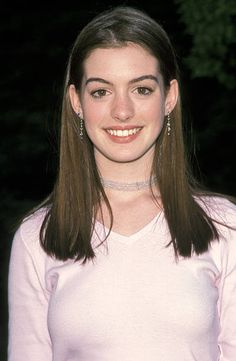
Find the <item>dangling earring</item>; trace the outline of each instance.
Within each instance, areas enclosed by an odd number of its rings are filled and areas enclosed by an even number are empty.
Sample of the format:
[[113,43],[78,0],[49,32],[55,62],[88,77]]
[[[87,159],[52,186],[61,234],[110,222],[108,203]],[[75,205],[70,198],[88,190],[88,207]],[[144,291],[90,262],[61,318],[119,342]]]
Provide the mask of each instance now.
[[167,135],[170,136],[171,132],[171,122],[170,113],[168,110],[167,117],[167,123],[166,128],[167,126]]
[[78,115],[80,123],[79,132],[80,139],[83,140],[84,130],[84,121],[80,114],[80,112],[76,115]]

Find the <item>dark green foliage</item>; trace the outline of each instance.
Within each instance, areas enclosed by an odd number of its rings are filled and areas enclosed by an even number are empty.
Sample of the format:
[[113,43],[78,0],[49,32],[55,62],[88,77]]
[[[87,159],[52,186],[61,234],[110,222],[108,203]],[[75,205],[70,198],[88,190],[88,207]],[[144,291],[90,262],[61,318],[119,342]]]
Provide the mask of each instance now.
[[193,77],[214,77],[222,84],[226,87],[231,89],[236,87],[236,82],[235,78],[236,70],[236,1],[234,0],[175,0],[178,5],[178,11],[181,20],[184,24],[186,34],[190,36],[191,44],[188,55],[186,59],[186,63],[189,67]]

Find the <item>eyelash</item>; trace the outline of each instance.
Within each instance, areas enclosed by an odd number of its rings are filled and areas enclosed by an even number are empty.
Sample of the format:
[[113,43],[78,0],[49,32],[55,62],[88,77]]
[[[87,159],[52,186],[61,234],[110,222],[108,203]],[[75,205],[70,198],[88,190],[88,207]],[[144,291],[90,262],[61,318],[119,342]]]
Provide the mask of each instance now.
[[152,92],[153,94],[153,90],[152,88],[141,86],[143,87],[138,87],[134,90],[137,91],[139,95],[147,96],[151,94]]
[[[97,98],[101,98],[107,95],[108,91],[104,89],[97,89],[96,91],[92,91],[91,94],[92,97]],[[102,93],[104,94],[101,94]]]
[[[140,86],[135,89],[134,92],[136,92],[140,95],[143,96],[147,96],[153,93],[153,89],[148,87]],[[102,89],[102,88],[91,92],[91,96],[95,98],[101,98],[106,96],[109,92],[105,89]]]

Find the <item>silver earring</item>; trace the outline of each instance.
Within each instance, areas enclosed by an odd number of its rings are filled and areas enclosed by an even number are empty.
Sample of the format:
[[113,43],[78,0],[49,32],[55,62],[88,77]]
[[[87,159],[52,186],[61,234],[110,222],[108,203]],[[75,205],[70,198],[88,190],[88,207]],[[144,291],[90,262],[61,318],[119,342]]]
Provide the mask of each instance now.
[[84,121],[80,114],[80,112],[76,115],[78,115],[80,123],[79,132],[80,139],[83,140],[84,130]]
[[170,113],[168,110],[167,117],[167,125],[166,123],[167,131],[167,135],[170,136],[171,132],[171,122]]

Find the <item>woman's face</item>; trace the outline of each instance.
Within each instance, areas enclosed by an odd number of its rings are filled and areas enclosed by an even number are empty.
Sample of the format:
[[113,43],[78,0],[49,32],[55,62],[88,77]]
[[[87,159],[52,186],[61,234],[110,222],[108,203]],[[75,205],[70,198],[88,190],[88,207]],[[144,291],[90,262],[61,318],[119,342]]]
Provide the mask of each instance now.
[[[81,89],[78,97],[73,84],[70,88],[70,96],[73,108],[77,112],[81,110],[87,133],[94,145],[95,157],[98,162],[109,160],[113,162],[133,162],[143,158],[150,162],[153,158],[155,143],[161,131],[165,114],[173,109],[173,94],[165,96],[163,81],[159,68],[157,59],[143,48],[135,44],[130,44],[124,47],[104,49],[100,48],[93,50],[85,62]],[[170,88],[177,87],[173,80]]]

